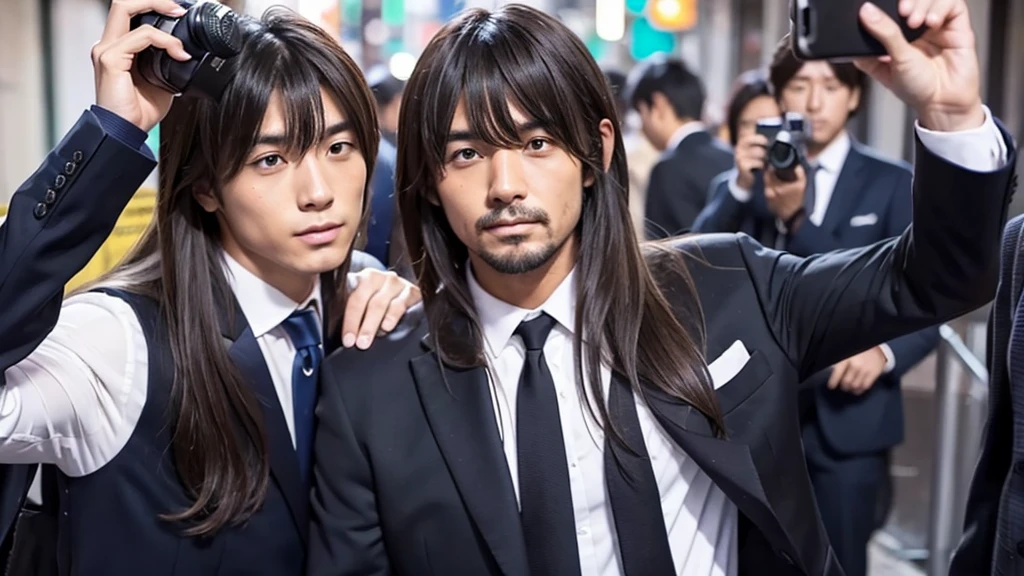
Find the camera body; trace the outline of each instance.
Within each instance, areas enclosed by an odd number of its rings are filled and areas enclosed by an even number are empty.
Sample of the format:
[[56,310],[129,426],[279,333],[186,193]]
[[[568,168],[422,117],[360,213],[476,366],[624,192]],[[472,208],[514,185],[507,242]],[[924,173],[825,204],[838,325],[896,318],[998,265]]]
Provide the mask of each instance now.
[[801,114],[789,112],[781,118],[775,118],[759,120],[756,128],[756,132],[766,137],[768,141],[766,158],[768,166],[772,168],[779,179],[783,181],[790,182],[796,179],[796,168],[805,162],[806,154],[806,148],[809,135],[809,125]]
[[233,59],[242,49],[243,37],[238,15],[227,7],[215,2],[194,3],[178,1],[187,11],[185,15],[175,18],[153,12],[138,15],[133,18],[131,24],[132,29],[145,25],[150,25],[181,40],[184,48],[193,58],[183,63],[169,56],[164,50],[151,47],[136,55],[136,69],[146,81],[176,94],[199,95],[219,100],[234,73]]

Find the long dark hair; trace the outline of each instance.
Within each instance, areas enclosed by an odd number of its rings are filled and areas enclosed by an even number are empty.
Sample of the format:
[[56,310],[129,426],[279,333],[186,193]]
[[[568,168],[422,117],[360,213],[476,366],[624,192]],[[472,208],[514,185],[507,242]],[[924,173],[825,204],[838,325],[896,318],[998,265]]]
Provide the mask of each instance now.
[[[185,535],[212,535],[225,526],[241,524],[260,508],[267,492],[269,477],[268,441],[259,403],[230,359],[221,334],[218,309],[229,308],[234,299],[224,271],[217,217],[203,210],[192,195],[198,185],[218,195],[223,184],[238,174],[255,144],[271,95],[278,91],[285,107],[287,148],[304,153],[322,140],[324,127],[322,89],[333,98],[351,124],[369,176],[372,172],[379,138],[373,98],[357,65],[334,40],[318,27],[286,9],[271,9],[258,21],[247,17],[245,47],[237,59],[237,73],[219,103],[206,99],[179,97],[161,126],[159,191],[155,217],[132,252],[113,270],[90,285],[121,287],[157,300],[166,320],[174,370],[172,394],[173,439],[171,448],[179,479],[194,501],[189,508],[162,516],[168,521],[185,523]],[[350,258],[336,271],[322,275],[327,310],[333,315],[324,323],[333,330],[344,307],[343,280]],[[364,222],[369,204],[364,188]]]
[[[405,236],[425,302],[432,338],[442,361],[454,367],[486,366],[481,329],[466,282],[467,249],[453,231],[442,208],[436,204],[437,182],[442,174],[447,137],[457,103],[463,98],[472,131],[493,146],[512,147],[519,137],[507,104],[512,101],[527,117],[540,122],[567,151],[582,162],[585,177],[592,176],[595,183],[584,190],[582,213],[578,226],[576,334],[599,335],[608,356],[602,358],[602,345],[588,345],[583,359],[580,342],[576,340],[577,381],[582,387],[584,362],[594,398],[604,398],[599,369],[604,359],[641,394],[640,379],[702,411],[720,431],[722,420],[703,357],[703,319],[690,276],[681,262],[673,279],[683,283],[692,303],[689,318],[677,318],[636,242],[627,202],[627,165],[621,135],[616,131],[611,166],[604,171],[599,123],[606,118],[618,127],[615,102],[601,71],[578,38],[557,20],[539,11],[518,5],[509,5],[493,12],[478,9],[468,10],[440,30],[425,49],[407,85],[400,117],[396,186]],[[597,403],[602,423],[609,422],[604,401]],[[467,329],[475,347],[463,346]],[[660,255],[670,255],[670,250],[652,246]],[[466,318],[466,323],[452,322],[452,318]]]

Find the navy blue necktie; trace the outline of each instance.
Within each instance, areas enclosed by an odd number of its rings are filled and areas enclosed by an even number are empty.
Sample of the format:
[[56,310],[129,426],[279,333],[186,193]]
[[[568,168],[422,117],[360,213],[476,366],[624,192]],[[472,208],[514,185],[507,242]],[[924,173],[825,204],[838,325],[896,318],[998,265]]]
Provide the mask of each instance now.
[[296,349],[292,374],[292,391],[294,414],[295,444],[300,470],[300,474],[307,486],[311,484],[311,468],[314,426],[314,413],[317,396],[317,384],[318,370],[322,357],[321,347],[322,335],[316,313],[311,307],[292,313],[282,324]]

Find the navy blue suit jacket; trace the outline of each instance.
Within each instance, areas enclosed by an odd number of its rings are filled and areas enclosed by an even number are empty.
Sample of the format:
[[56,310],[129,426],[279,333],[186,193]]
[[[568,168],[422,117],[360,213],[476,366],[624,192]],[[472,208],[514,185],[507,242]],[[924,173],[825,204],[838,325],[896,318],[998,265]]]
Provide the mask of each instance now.
[[[859,143],[852,142],[851,149],[839,176],[821,226],[805,221],[787,241],[786,250],[801,257],[841,249],[861,247],[901,234],[911,223],[912,201],[912,172],[908,165],[883,158]],[[830,447],[840,454],[849,455],[873,452],[889,448],[902,442],[904,431],[900,378],[934,349],[940,339],[935,326],[887,342],[896,360],[893,370],[881,377],[868,392],[858,396],[838,390],[829,390],[826,385],[830,369],[813,376],[804,384],[814,387],[820,427]],[[774,216],[769,212],[760,185],[748,203],[740,203],[728,191],[728,172],[716,178],[714,199],[696,220],[695,232],[744,232],[771,247],[777,235]]]

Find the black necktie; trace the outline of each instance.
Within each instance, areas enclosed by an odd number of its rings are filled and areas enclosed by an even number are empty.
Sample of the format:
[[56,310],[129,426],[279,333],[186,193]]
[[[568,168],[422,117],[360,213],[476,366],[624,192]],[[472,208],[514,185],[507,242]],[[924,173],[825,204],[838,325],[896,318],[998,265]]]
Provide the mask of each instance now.
[[526,354],[517,394],[517,449],[521,520],[531,576],[563,576],[580,575],[580,569],[573,508],[567,462],[554,383],[543,353],[543,346],[556,321],[545,313],[538,318],[520,323],[515,332],[524,342]]
[[619,550],[625,576],[661,576],[675,573],[659,492],[642,433],[634,400],[629,383],[618,377],[613,377],[609,389],[608,410],[610,419],[620,434],[628,449],[615,439],[610,429],[606,430],[604,461],[607,488],[617,534]]

